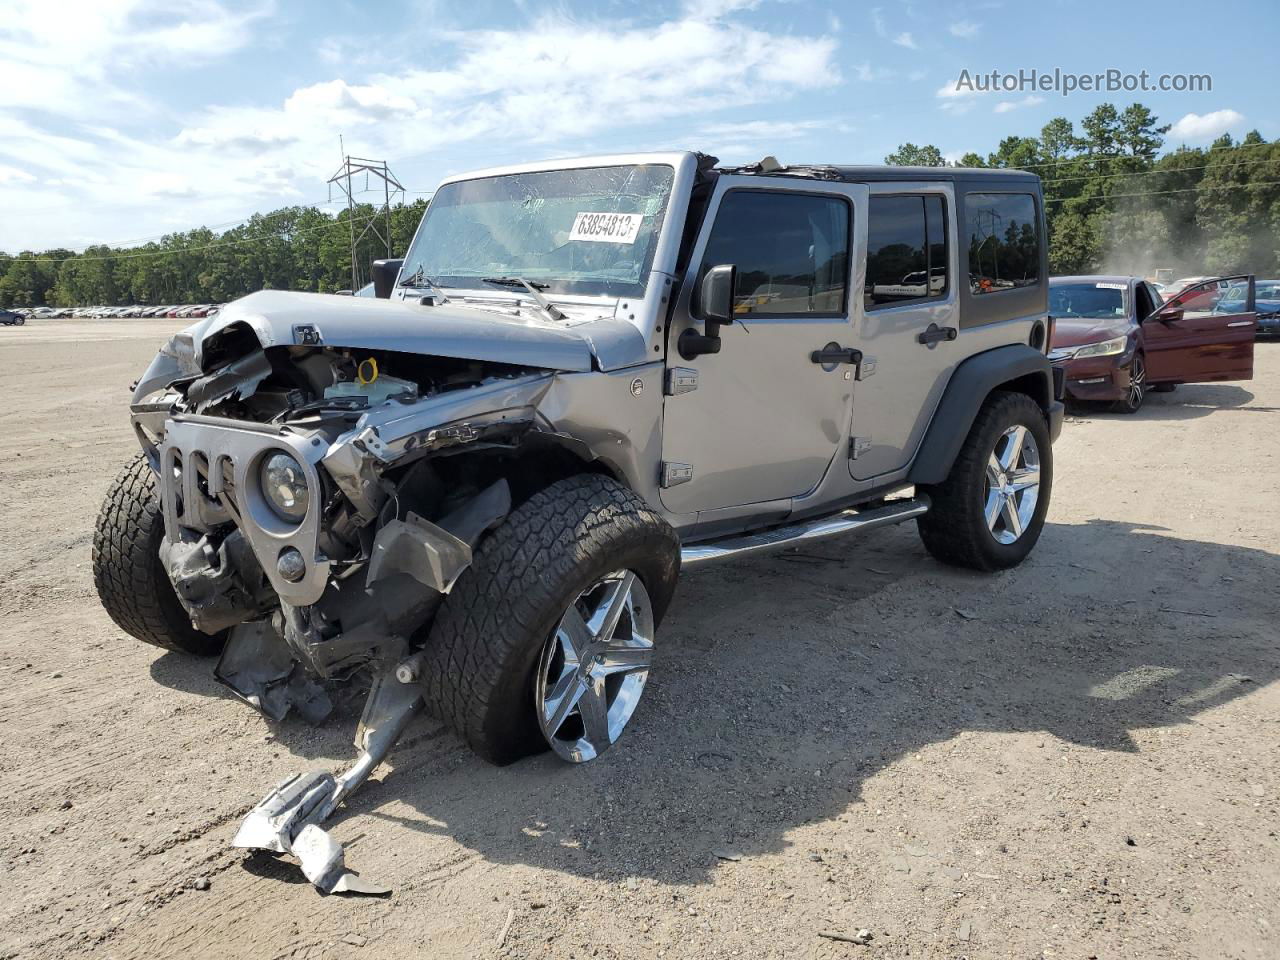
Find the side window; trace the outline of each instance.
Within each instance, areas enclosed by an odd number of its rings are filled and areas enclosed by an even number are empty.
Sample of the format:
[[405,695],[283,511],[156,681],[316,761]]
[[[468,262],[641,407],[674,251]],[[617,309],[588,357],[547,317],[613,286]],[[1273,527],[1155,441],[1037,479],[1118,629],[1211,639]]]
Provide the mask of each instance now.
[[869,201],[867,263],[864,291],[864,308],[869,310],[914,301],[945,297],[949,288],[944,199],[936,195],[872,196]]
[[973,295],[990,294],[1037,284],[1040,279],[1040,242],[1035,200],[1031,194],[968,194],[965,198],[965,208],[970,290]]
[[722,198],[703,258],[704,269],[719,264],[736,264],[735,312],[741,314],[774,315],[838,314],[845,310],[851,206],[842,198],[791,193],[733,189]]

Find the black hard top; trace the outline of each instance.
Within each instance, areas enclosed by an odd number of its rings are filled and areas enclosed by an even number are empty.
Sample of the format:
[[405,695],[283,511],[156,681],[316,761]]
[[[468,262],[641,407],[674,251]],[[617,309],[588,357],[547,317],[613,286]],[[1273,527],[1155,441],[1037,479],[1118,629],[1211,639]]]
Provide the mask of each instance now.
[[1026,185],[1038,182],[1039,178],[1036,174],[1020,170],[965,167],[900,166],[892,165],[821,165],[799,164],[773,167],[767,160],[763,162],[739,167],[717,167],[721,173],[781,177],[811,178],[832,181],[857,182],[937,181],[952,182],[962,181],[969,186],[1008,185],[1011,181]]

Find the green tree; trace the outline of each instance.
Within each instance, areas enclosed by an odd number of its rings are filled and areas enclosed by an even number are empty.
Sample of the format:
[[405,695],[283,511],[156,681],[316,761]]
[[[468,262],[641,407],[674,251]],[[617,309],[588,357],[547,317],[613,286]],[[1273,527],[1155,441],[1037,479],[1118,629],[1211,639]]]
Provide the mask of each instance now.
[[885,164],[908,166],[931,166],[938,167],[947,165],[939,148],[930,144],[919,146],[912,143],[901,144],[895,152],[885,157]]

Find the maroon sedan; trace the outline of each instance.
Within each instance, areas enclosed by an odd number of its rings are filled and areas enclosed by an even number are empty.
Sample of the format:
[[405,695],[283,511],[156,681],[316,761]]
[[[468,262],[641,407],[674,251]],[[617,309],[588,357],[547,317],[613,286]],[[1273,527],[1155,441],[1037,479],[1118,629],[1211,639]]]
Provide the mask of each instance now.
[[[1152,285],[1134,276],[1069,276],[1050,279],[1048,312],[1053,319],[1050,360],[1064,370],[1066,398],[1073,400],[1110,402],[1120,412],[1135,413],[1149,389],[1171,389],[1178,383],[1252,379],[1255,318],[1253,312],[1253,277],[1212,279],[1186,288],[1164,303]],[[1240,311],[1222,309],[1224,288],[1247,283],[1248,295],[1239,301]]]

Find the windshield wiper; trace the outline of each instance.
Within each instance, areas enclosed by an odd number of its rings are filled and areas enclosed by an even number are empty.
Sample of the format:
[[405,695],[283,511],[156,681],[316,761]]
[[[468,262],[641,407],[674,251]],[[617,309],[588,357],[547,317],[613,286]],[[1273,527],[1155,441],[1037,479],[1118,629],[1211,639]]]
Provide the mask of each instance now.
[[509,287],[521,287],[527,290],[547,318],[553,321],[565,320],[567,316],[543,296],[540,290],[549,288],[549,284],[533,282],[521,277],[487,277],[481,278],[482,282]]
[[500,277],[487,277],[481,278],[482,282],[511,287],[523,287],[527,289],[532,289],[543,290],[548,289],[550,285],[545,283],[534,281],[530,281],[521,277],[515,277],[504,276]]

